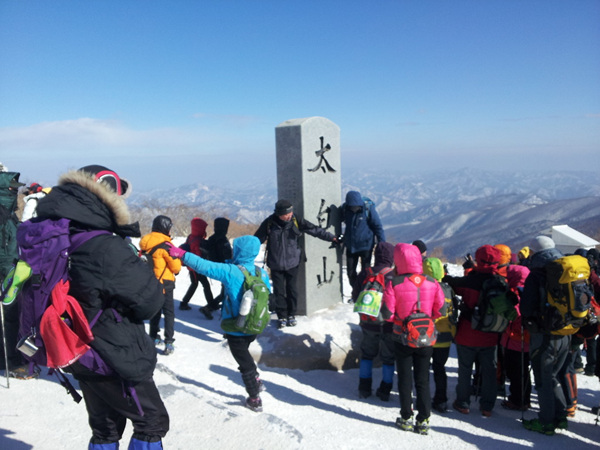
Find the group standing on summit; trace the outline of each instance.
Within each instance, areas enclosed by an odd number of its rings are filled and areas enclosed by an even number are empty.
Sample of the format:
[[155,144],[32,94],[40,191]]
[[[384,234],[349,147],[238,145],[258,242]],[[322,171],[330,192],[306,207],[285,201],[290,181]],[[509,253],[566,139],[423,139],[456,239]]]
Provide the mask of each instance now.
[[[33,298],[27,277],[19,280],[15,264],[19,259],[18,246],[24,243],[19,223],[64,223],[72,241],[85,234],[87,239],[68,248],[70,292],[89,324],[93,338],[87,344],[108,371],[87,364],[83,353],[64,369],[79,381],[92,431],[90,450],[117,449],[128,419],[135,428],[129,449],[158,449],[170,427],[169,417],[152,377],[158,354],[169,355],[175,351],[175,277],[187,266],[191,283],[178,308],[186,312],[200,283],[206,304],[198,308],[206,320],[220,314],[224,335],[248,395],[244,405],[256,412],[264,410],[260,393],[266,389],[249,348],[267,324],[259,308],[276,315],[275,326],[280,330],[297,325],[298,273],[305,258],[299,237],[307,235],[344,247],[353,308],[358,314],[361,332],[358,398],[371,397],[374,377],[381,380],[374,393],[382,402],[389,402],[395,379],[401,410],[394,424],[401,430],[429,434],[431,413],[446,414],[450,409],[468,415],[475,406],[483,417],[492,418],[497,398],[502,396],[501,407],[523,412],[530,410],[534,388],[539,406],[538,417],[521,421],[526,429],[549,435],[566,428],[577,409],[577,375],[581,366],[581,347],[586,349],[585,375],[600,376],[596,347],[600,263],[597,249],[580,249],[573,255],[563,255],[549,236],[537,236],[516,254],[505,244],[478,244],[473,258],[467,256],[462,276],[452,276],[441,259],[429,255],[422,238],[394,244],[388,242],[375,204],[357,191],[349,191],[340,209],[343,233],[337,236],[297,215],[292,202],[281,198],[253,235],[228,239],[229,219],[219,216],[213,223],[214,233],[208,238],[208,222],[196,216],[190,220],[191,231],[180,248],[172,244],[173,219],[162,214],[154,217],[151,232],[142,237],[138,223],[132,221],[124,199],[132,190],[129,182],[105,166],[93,165],[65,173],[51,190],[34,183],[25,189],[21,222],[16,215],[20,173],[0,171],[0,211],[4,245],[0,253],[0,275],[3,281],[3,341],[0,368],[15,378],[27,379],[38,375],[16,349],[32,330],[19,329],[20,314]],[[448,392],[445,366],[453,344],[457,351],[458,379],[454,395]],[[255,262],[264,243],[266,267],[258,267]],[[213,296],[209,278],[221,283],[218,296]],[[381,376],[375,375],[376,359],[381,363]],[[432,370],[435,389],[430,393],[429,378]],[[8,292],[15,292],[16,301],[7,301]],[[140,238],[138,252],[130,238]],[[264,299],[259,292],[273,293]],[[43,342],[47,348],[58,343]]]

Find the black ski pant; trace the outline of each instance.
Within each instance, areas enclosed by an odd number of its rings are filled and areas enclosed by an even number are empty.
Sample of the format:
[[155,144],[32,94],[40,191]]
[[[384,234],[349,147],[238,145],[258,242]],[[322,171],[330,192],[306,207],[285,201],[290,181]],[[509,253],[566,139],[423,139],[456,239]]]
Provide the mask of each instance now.
[[433,404],[440,404],[448,401],[447,394],[447,376],[445,368],[446,363],[449,357],[450,350],[450,346],[445,347],[434,347],[432,355],[432,365],[435,388],[435,393],[433,399]]
[[530,346],[530,357],[535,381],[535,385],[538,396],[539,410],[538,414],[540,422],[547,425],[554,424],[554,420],[563,420],[566,416],[566,399],[559,378],[559,373],[566,361],[569,352],[570,342],[570,336],[559,336],[537,333],[531,333]]
[[186,293],[182,299],[182,304],[188,304],[191,300],[194,294],[197,289],[199,283],[202,284],[204,294],[207,304],[210,308],[214,310],[219,308],[213,308],[214,304],[213,296],[209,281],[206,276],[197,273],[192,270],[189,270],[190,284]]
[[504,348],[504,366],[507,378],[510,380],[510,383],[508,400],[512,403],[519,406],[526,406],[530,404],[531,388],[532,390],[529,368],[530,361],[529,352],[523,352]]
[[276,299],[276,312],[279,319],[286,319],[290,316],[295,316],[297,308],[298,288],[297,289],[299,265],[293,268],[286,270],[275,270],[271,269],[271,280],[273,288],[273,292]]
[[112,377],[90,380],[79,380],[79,385],[82,392],[88,414],[89,424],[92,430],[92,442],[98,444],[118,442],[121,438],[126,425],[127,419],[131,420],[133,426],[134,438],[144,441],[156,441],[165,436],[169,429],[169,416],[155,384],[152,378],[135,385],[135,391],[144,415],[140,415],[138,408],[133,398],[125,395],[122,380]]
[[164,302],[162,307],[154,317],[150,321],[150,336],[154,339],[157,337],[160,330],[160,323],[161,315],[164,314],[164,339],[165,343],[172,343],[174,340],[174,323],[175,319],[173,294],[175,285],[174,281],[166,280],[163,281],[164,295]]
[[256,335],[244,335],[240,336],[225,334],[231,352],[238,365],[238,370],[240,371],[246,390],[250,397],[257,397],[259,393],[258,375],[256,363],[255,362],[249,351],[249,345],[256,339]]
[[413,378],[416,390],[416,404],[418,412],[416,419],[420,422],[430,417],[431,409],[431,396],[429,384],[429,366],[433,351],[433,347],[414,348],[406,346],[396,341],[395,346],[396,363],[398,378],[398,386],[400,397],[400,402],[401,408],[400,413],[402,418],[406,420],[412,416],[413,412],[412,404]]
[[358,274],[357,267],[360,258],[361,266],[361,271],[365,271],[371,264],[373,249],[353,253],[346,252],[346,261],[348,277],[350,282],[351,286],[354,286]]

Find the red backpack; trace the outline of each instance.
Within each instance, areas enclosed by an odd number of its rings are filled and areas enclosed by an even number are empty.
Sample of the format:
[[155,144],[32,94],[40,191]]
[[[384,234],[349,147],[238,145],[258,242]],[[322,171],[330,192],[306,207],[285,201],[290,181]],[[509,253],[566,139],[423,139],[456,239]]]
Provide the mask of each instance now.
[[[403,320],[400,319],[396,316],[394,323],[394,337],[404,345],[414,348],[431,347],[437,342],[437,332],[434,321],[431,316],[421,311],[420,290],[422,283],[427,279],[435,281],[426,275],[420,275],[414,274],[407,277],[417,288],[417,301],[415,305],[416,311],[412,313]],[[394,278],[393,283],[395,285],[402,283],[407,276],[403,275]]]

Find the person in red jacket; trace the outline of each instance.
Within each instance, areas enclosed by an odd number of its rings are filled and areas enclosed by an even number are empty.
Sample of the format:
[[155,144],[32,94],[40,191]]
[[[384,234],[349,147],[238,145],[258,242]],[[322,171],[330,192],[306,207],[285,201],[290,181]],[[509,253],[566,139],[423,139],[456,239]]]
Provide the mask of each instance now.
[[501,255],[498,249],[489,245],[483,245],[476,251],[475,258],[476,263],[472,270],[466,276],[460,277],[445,276],[443,280],[448,283],[463,300],[455,339],[458,359],[458,381],[456,389],[456,399],[452,407],[459,412],[465,414],[470,413],[471,377],[474,363],[479,363],[481,376],[480,409],[483,417],[489,417],[494,406],[497,392],[496,379],[496,352],[499,341],[499,333],[484,332],[472,329],[471,322],[472,312],[478,302],[481,289],[485,280],[496,274]]
[[[444,294],[440,285],[433,279],[422,274],[422,256],[420,250],[414,245],[399,243],[394,250],[394,260],[397,276],[391,281],[386,284],[383,298],[384,306],[384,317],[388,317],[394,321],[394,327],[401,325],[405,318],[417,310],[417,302],[420,302],[420,311],[425,313],[434,319],[440,317],[440,311],[445,301]],[[427,434],[429,429],[429,418],[431,410],[431,395],[429,385],[429,368],[434,346],[414,348],[397,341],[395,341],[395,351],[401,408],[396,424],[401,429],[407,431],[413,430],[421,434]],[[412,394],[413,369],[417,398],[417,410],[416,423],[413,427]]]

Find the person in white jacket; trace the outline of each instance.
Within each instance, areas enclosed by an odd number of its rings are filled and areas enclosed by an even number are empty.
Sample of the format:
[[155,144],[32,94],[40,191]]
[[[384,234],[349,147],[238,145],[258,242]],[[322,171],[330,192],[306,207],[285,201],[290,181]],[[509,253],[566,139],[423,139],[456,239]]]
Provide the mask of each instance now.
[[21,219],[22,222],[37,217],[37,213],[36,211],[39,200],[44,197],[50,192],[51,188],[44,188],[37,183],[33,183],[28,187],[26,188],[24,200],[24,207]]

